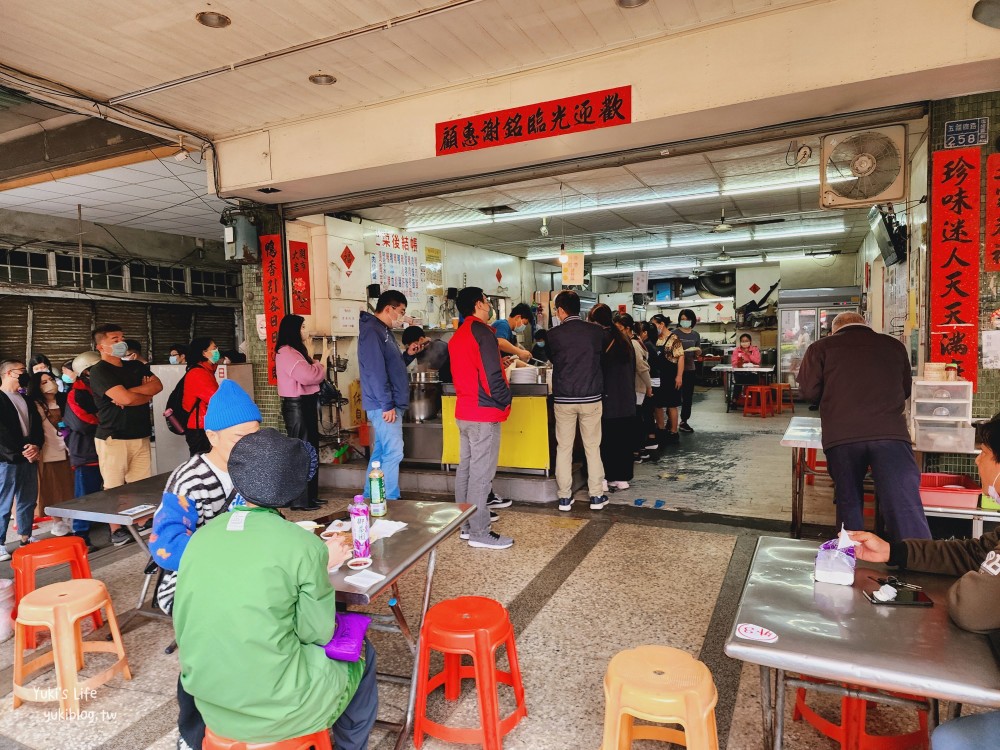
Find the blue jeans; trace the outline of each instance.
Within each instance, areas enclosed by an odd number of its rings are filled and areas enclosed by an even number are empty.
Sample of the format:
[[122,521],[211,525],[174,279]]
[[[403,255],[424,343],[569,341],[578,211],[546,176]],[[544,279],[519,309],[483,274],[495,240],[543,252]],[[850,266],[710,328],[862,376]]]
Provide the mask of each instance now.
[[0,545],[6,537],[13,508],[16,500],[16,513],[17,531],[23,537],[31,536],[38,491],[38,469],[36,464],[26,463],[0,463]]
[[[374,430],[374,441],[367,473],[372,471],[372,462],[379,460],[384,477],[386,500],[400,499],[399,478],[399,465],[403,458],[402,416],[404,410],[396,409],[396,421],[390,424],[384,421],[381,409],[366,410],[367,417]],[[370,491],[366,475],[364,497],[370,500]]]
[[[74,497],[80,497],[101,491],[104,487],[99,465],[89,466],[85,465],[74,468]],[[89,531],[91,525],[89,521],[72,519],[72,532],[77,533]]]
[[949,721],[936,728],[932,734],[931,741],[932,750],[981,750],[991,747],[995,747],[1000,733],[1000,711],[993,711],[985,713],[972,715]]

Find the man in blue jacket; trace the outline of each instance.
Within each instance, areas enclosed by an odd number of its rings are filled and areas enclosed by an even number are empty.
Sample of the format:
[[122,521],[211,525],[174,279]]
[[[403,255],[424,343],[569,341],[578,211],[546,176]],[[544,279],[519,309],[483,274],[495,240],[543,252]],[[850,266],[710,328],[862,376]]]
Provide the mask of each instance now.
[[[409,404],[409,384],[406,366],[412,360],[420,345],[419,341],[410,344],[404,357],[392,332],[394,328],[401,327],[407,305],[407,298],[398,290],[387,290],[378,298],[374,315],[364,311],[360,314],[358,353],[363,407],[375,433],[368,472],[372,470],[371,463],[380,462],[387,499],[399,499],[399,465],[403,457],[402,416]],[[363,490],[366,498],[371,497],[367,481]]]

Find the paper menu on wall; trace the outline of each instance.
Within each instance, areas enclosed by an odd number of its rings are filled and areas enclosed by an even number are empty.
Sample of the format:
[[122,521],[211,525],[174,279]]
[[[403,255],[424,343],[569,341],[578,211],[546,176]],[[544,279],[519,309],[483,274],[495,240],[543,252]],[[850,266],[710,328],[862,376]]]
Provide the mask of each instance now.
[[362,303],[345,303],[341,302],[333,305],[333,331],[334,335],[345,336],[357,336],[359,332],[359,323],[360,307]]
[[1000,370],[1000,331],[982,331],[982,361],[983,369],[987,369]]

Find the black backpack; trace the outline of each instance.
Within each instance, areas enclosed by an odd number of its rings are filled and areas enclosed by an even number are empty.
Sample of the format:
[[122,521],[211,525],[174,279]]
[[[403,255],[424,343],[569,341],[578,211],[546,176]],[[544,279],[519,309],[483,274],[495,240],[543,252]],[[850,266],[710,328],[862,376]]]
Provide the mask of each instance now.
[[183,408],[184,385],[188,372],[180,379],[168,397],[163,415],[169,431],[177,435],[185,435],[190,412]]

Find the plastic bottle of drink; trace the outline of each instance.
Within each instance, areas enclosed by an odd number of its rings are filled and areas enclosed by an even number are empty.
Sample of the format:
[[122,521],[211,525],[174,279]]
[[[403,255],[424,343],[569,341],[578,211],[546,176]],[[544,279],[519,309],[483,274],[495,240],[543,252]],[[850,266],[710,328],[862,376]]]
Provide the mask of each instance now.
[[370,558],[369,513],[369,508],[363,495],[356,495],[353,502],[349,508],[353,541],[353,558]]
[[372,469],[368,476],[369,492],[371,503],[371,516],[376,517],[381,517],[386,515],[387,511],[387,504],[385,495],[384,480],[384,475],[380,467],[380,462],[374,461],[372,464]]

